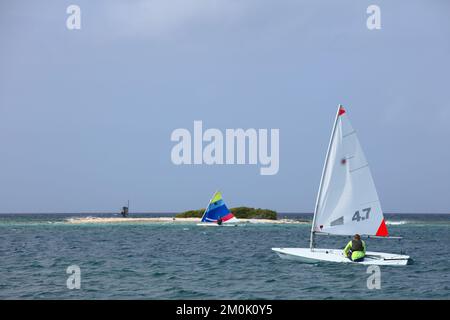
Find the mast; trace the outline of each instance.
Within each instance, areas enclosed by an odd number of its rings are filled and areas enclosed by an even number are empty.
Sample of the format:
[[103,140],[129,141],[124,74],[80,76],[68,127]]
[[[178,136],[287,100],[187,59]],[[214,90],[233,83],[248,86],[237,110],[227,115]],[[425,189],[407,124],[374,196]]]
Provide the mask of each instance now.
[[311,251],[314,249],[315,245],[315,233],[314,229],[317,211],[318,210],[319,200],[322,190],[324,175],[326,171],[328,164],[329,153],[331,148],[336,128],[339,115],[339,112],[342,106],[343,105],[339,104],[338,107],[336,114],[334,123],[330,138],[328,147],[322,172],[319,187],[319,189],[317,194],[315,207],[314,212],[313,219],[310,236],[310,247]]

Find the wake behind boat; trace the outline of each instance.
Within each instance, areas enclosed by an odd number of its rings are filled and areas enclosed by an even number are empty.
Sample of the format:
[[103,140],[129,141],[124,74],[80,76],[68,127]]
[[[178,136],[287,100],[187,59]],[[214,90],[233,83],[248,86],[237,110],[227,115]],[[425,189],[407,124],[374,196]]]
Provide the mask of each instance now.
[[221,192],[215,192],[208,205],[201,219],[201,223],[197,224],[199,226],[236,226],[241,222],[229,211],[222,197]]
[[384,218],[380,203],[370,170],[355,131],[352,126],[343,107],[339,105],[331,135],[318,192],[311,231],[310,248],[272,248],[281,258],[316,263],[320,261],[344,263],[357,263],[367,265],[408,265],[409,256],[378,252],[366,252],[363,262],[355,262],[346,257],[343,250],[335,249],[315,249],[315,236],[319,234],[328,235],[338,235],[349,236],[355,234],[360,234],[367,237],[384,238],[395,238],[388,236],[388,230]]

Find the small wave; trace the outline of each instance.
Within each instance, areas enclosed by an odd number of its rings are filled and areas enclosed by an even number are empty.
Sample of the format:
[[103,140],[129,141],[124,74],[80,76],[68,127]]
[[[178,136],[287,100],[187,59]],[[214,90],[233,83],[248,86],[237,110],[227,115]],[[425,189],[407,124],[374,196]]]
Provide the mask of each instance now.
[[389,225],[403,225],[409,223],[408,221],[386,221],[386,224]]

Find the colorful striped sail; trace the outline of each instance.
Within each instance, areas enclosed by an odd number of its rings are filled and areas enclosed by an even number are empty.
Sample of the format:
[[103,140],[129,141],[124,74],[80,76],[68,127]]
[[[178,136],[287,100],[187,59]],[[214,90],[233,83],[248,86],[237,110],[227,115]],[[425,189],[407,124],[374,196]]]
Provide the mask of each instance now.
[[226,205],[222,198],[221,192],[216,192],[213,196],[210,202],[203,215],[202,219],[202,223],[218,223],[220,219],[224,223],[235,223],[239,221],[229,210]]

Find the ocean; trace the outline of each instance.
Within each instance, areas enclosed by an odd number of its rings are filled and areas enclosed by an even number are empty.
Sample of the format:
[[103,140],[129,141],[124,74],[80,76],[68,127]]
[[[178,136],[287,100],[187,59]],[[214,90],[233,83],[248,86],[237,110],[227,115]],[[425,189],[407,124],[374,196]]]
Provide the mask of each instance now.
[[[1,214],[0,219],[0,299],[369,299],[450,299],[450,215],[418,214],[386,215],[390,234],[405,237],[401,240],[366,239],[368,250],[409,254],[413,259],[413,264],[402,267],[380,267],[380,289],[369,289],[367,283],[371,274],[363,265],[325,263],[307,264],[280,259],[270,247],[308,247],[311,214],[283,214],[279,216],[307,221],[302,224],[251,224],[235,227],[207,228],[190,223],[117,223],[73,224],[66,222],[69,218],[86,217],[86,214]],[[318,247],[343,248],[349,239],[344,237],[318,237]],[[70,274],[66,273],[68,267],[74,265],[80,267],[80,289],[68,289],[66,282]],[[109,217],[115,214],[102,214],[94,216]],[[156,216],[140,214],[132,216],[147,217]]]

